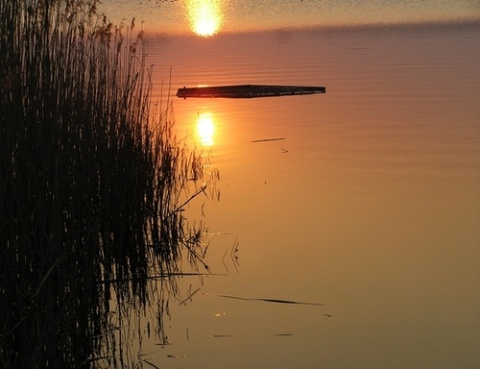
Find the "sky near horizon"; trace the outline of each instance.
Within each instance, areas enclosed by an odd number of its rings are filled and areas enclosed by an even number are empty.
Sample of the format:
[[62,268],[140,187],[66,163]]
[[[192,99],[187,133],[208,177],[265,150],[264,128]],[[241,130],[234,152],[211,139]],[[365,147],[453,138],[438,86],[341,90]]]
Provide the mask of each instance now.
[[129,21],[134,17],[137,23],[142,23],[142,27],[146,32],[169,34],[182,34],[195,33],[199,35],[209,36],[221,32],[244,32],[271,29],[339,26],[401,23],[438,22],[470,20],[480,20],[480,2],[459,0],[431,0],[421,1],[371,0],[355,3],[344,0],[329,0],[325,1],[315,0],[290,1],[286,0],[261,0],[257,1],[245,0],[196,0],[174,1],[104,0],[98,9],[107,15],[111,21],[117,24]]

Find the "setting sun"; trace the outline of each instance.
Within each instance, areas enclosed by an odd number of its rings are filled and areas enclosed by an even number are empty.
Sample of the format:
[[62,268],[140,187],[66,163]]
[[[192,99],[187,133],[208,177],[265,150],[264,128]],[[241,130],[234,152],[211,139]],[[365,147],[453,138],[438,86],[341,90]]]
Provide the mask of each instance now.
[[211,146],[214,144],[214,140],[215,128],[213,118],[210,113],[200,113],[197,120],[196,125],[197,136],[202,146]]
[[198,35],[206,37],[214,35],[219,31],[223,18],[220,1],[210,0],[187,0],[187,9],[192,31]]

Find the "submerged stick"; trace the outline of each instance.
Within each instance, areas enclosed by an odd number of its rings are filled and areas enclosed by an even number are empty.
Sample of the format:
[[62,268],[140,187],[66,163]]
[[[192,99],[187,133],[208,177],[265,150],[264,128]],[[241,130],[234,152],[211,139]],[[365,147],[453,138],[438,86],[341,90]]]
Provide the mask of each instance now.
[[190,300],[191,302],[192,297],[202,288],[200,287],[198,288],[194,291],[195,292],[189,294],[186,298],[179,303],[180,306],[184,304],[188,301]]
[[277,141],[284,140],[287,138],[283,137],[279,137],[281,138],[275,138],[259,139],[249,141],[252,143],[269,142],[272,141]]
[[284,304],[294,304],[303,305],[320,306],[324,306],[324,304],[318,303],[305,302],[301,302],[289,300],[277,299],[255,298],[249,298],[236,296],[219,294],[215,294],[201,293],[203,295],[208,296],[212,296],[225,298],[241,300],[250,301],[255,301],[266,302]]
[[196,197],[202,193],[205,193],[205,189],[207,188],[207,184],[205,183],[203,183],[201,187],[194,192],[194,194],[189,197],[186,201],[176,208],[175,212],[183,211],[185,206]]

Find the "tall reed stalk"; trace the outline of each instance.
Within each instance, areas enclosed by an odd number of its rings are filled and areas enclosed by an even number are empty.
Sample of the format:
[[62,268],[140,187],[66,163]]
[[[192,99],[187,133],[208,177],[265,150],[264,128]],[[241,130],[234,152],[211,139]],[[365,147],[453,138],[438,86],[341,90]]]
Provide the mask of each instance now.
[[[178,270],[179,247],[183,244],[196,256],[195,248],[199,246],[199,230],[187,231],[181,213],[176,210],[190,177],[198,178],[201,168],[198,157],[177,144],[171,114],[163,112],[157,120],[152,120],[150,97],[150,70],[146,67],[142,33],[132,37],[134,25],[115,27],[96,12],[96,1],[66,0],[0,0],[0,327],[0,368],[74,368],[95,367],[98,358],[115,344],[106,339],[111,329],[112,300],[117,309],[131,303],[144,308],[149,298],[147,283],[152,274],[166,279]],[[118,364],[112,354],[112,366]]]

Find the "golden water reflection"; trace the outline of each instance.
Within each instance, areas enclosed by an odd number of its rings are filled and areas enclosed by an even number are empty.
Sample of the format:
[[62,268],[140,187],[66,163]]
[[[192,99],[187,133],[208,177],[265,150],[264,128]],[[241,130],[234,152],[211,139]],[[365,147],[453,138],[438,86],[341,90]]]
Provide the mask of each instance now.
[[223,22],[223,13],[221,3],[219,0],[187,0],[186,4],[191,30],[197,35],[205,37],[212,36],[218,32]]
[[215,129],[214,120],[212,114],[208,112],[199,113],[198,118],[196,122],[196,129],[197,137],[201,145],[204,146],[209,147],[214,145],[214,141]]

